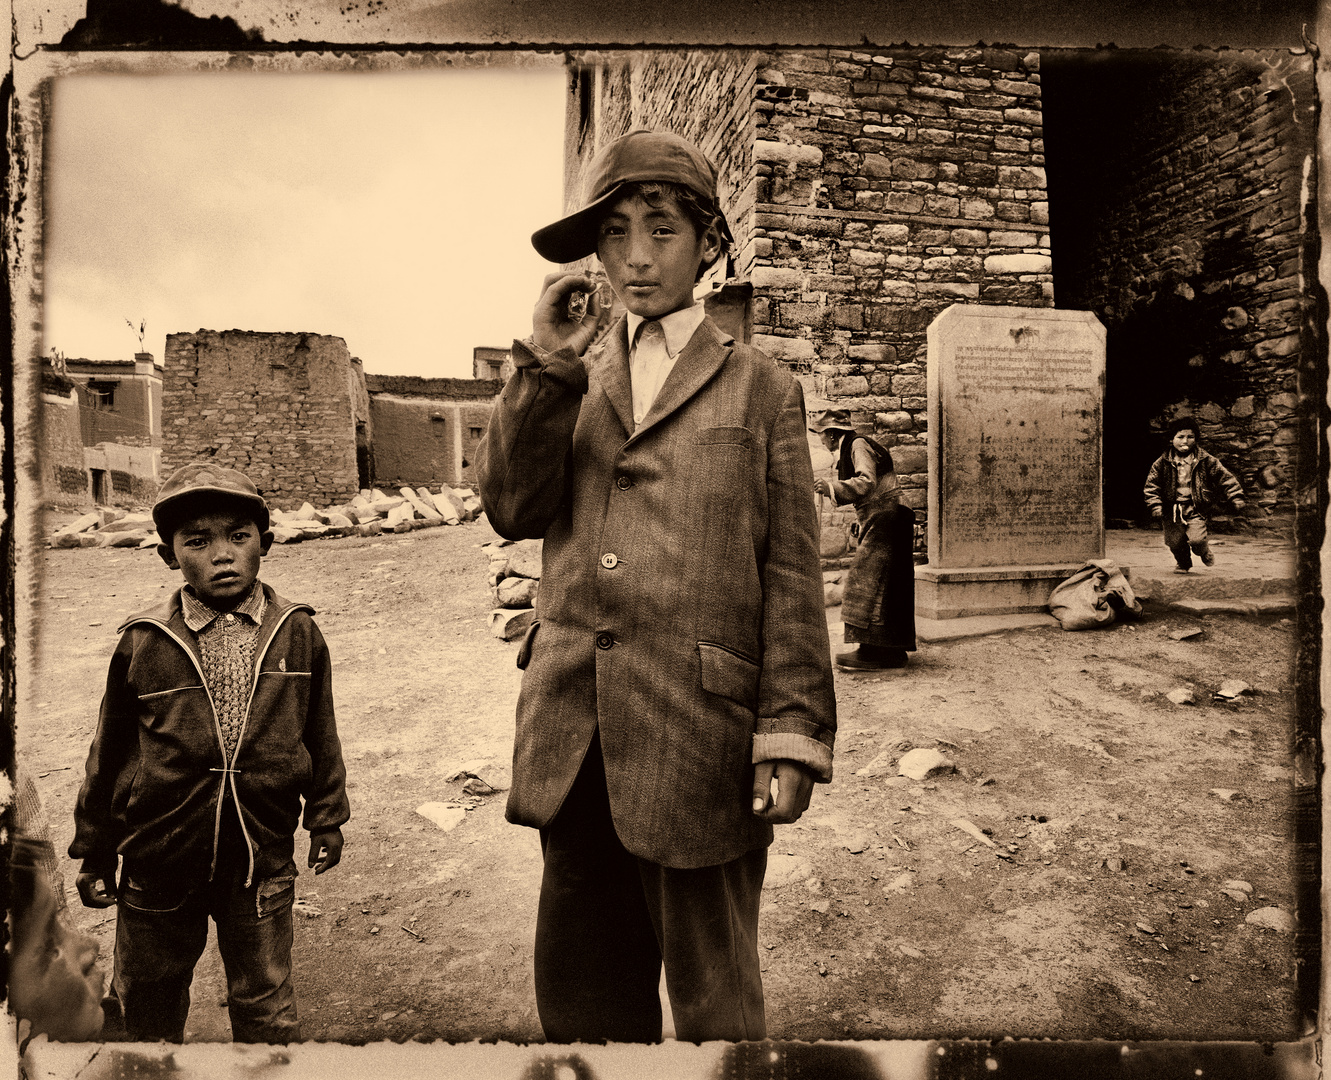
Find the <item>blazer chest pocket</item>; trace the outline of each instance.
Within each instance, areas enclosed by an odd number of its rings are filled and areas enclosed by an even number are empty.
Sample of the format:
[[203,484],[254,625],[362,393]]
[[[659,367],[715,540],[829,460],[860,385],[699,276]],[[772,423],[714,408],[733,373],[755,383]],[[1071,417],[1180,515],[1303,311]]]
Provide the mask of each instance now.
[[699,641],[698,648],[701,664],[701,684],[705,691],[730,700],[752,711],[756,711],[758,703],[760,667],[757,662],[733,650],[715,643]]
[[753,445],[753,434],[748,428],[741,426],[716,426],[699,430],[695,441],[701,445],[730,445],[748,448]]

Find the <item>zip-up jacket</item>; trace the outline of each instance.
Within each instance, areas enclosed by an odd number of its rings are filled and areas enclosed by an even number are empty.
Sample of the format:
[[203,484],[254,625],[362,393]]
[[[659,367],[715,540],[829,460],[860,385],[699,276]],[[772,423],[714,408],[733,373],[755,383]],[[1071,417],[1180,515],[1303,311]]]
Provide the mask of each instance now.
[[278,873],[294,855],[294,835],[305,799],[303,827],[313,834],[342,826],[350,817],[342,755],[334,718],[329,654],[308,605],[290,603],[262,584],[267,604],[257,639],[249,702],[231,762],[226,760],[220,724],[205,680],[197,640],[183,621],[179,590],[164,604],[129,619],[121,626],[75,812],[75,836],[68,855],[85,860],[85,871],[113,866],[117,853],[132,861],[140,875],[185,881],[212,879],[224,812],[236,814],[250,857],[246,884]]
[[[1192,504],[1204,517],[1233,500],[1243,498],[1242,486],[1230,470],[1215,456],[1197,447],[1197,459],[1192,476]],[[1177,502],[1177,476],[1170,452],[1166,451],[1152,464],[1144,488],[1145,503],[1150,511],[1160,507],[1163,511]]]

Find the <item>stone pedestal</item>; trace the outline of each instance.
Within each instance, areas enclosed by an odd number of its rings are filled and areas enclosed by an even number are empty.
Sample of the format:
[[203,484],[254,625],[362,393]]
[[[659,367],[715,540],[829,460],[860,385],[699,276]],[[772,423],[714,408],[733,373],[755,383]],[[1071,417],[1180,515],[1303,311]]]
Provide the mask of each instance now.
[[1105,329],[1091,312],[955,304],[940,314],[928,328],[928,564],[916,569],[916,614],[935,619],[1045,611],[1052,586],[1090,559],[1104,557],[1101,451]]

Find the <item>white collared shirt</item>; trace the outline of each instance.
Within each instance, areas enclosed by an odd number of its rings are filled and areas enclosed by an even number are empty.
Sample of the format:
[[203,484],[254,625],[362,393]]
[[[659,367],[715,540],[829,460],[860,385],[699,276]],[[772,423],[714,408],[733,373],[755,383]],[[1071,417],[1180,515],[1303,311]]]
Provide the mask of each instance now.
[[646,320],[630,312],[627,316],[627,331],[630,344],[629,361],[634,427],[641,425],[674,365],[678,354],[687,344],[706,316],[705,307],[699,302],[652,320]]

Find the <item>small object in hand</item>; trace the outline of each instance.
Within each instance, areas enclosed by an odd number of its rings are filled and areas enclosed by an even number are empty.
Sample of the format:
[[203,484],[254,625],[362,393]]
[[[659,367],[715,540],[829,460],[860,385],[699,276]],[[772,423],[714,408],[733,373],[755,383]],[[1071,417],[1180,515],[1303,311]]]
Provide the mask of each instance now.
[[581,322],[587,313],[590,296],[587,292],[575,291],[570,294],[567,306],[567,318],[573,322]]

